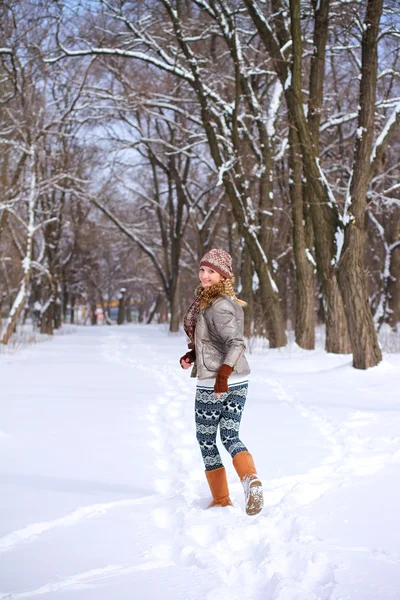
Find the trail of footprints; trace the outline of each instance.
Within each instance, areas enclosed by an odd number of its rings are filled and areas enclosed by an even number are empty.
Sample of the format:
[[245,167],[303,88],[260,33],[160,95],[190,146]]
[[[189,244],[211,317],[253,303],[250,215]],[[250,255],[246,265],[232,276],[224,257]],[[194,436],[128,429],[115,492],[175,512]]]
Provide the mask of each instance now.
[[[163,393],[149,403],[147,417],[148,443],[154,452],[154,497],[84,508],[56,521],[42,524],[32,533],[29,526],[2,540],[4,548],[28,541],[52,527],[65,526],[110,510],[117,510],[142,501],[149,505],[153,522],[163,532],[158,543],[154,544],[145,552],[142,565],[114,565],[73,575],[69,578],[47,584],[36,590],[12,594],[0,594],[0,600],[18,600],[57,591],[69,586],[103,581],[139,570],[155,569],[170,565],[200,569],[211,575],[214,583],[205,600],[331,600],[335,587],[334,568],[323,544],[315,538],[313,523],[297,514],[296,508],[309,504],[334,487],[345,485],[354,477],[377,472],[386,464],[400,461],[399,439],[390,438],[372,439],[360,432],[377,416],[373,413],[353,413],[345,424],[339,427],[318,410],[303,405],[289,389],[276,379],[264,379],[274,397],[287,404],[314,423],[330,447],[330,456],[305,473],[264,482],[265,510],[255,518],[248,518],[243,509],[243,491],[223,449],[234,507],[206,510],[210,497],[195,436],[194,415],[194,383],[177,368],[175,357],[168,361],[137,335],[128,339],[114,333],[105,340],[102,352],[110,362],[124,363],[149,375],[149,382],[157,378]],[[149,362],[139,364],[130,356],[138,356],[132,349],[140,341],[144,356],[154,364],[165,364],[164,368],[148,366]],[[378,559],[389,562],[400,558],[383,554]]]
[[[149,444],[156,453],[155,489],[163,499],[163,503],[152,510],[152,517],[157,526],[169,532],[168,542],[164,541],[152,548],[153,559],[170,560],[178,565],[205,569],[217,575],[220,582],[218,587],[210,590],[206,600],[310,600],[314,598],[329,600],[334,588],[333,567],[324,553],[317,551],[310,542],[313,538],[312,527],[294,515],[281,500],[289,490],[285,481],[277,481],[272,484],[278,493],[278,502],[271,493],[269,503],[267,486],[267,502],[263,513],[254,518],[248,518],[243,507],[243,490],[230,464],[229,457],[222,451],[227,467],[233,507],[221,509],[205,510],[210,500],[210,494],[206,482],[200,454],[195,437],[194,416],[194,384],[176,368],[176,361],[170,360],[163,369],[157,369],[157,376],[164,392],[148,407]],[[116,338],[114,350],[108,349],[114,360],[129,360],[129,349],[122,350],[121,343],[127,342]],[[146,357],[152,356],[156,364],[160,364],[160,358],[151,347],[145,346]],[[149,375],[154,376],[154,370],[149,368]]]
[[362,429],[375,421],[378,417],[376,413],[356,411],[350,414],[347,420],[339,425],[335,423],[315,407],[307,407],[296,399],[296,394],[291,392],[277,380],[268,378],[264,380],[270,386],[275,397],[281,401],[292,406],[302,416],[313,422],[330,447],[330,454],[321,464],[298,476],[289,478],[282,478],[280,487],[278,482],[269,482],[276,493],[280,488],[283,495],[288,496],[298,504],[302,505],[310,503],[331,489],[346,485],[351,485],[355,477],[361,477],[374,474],[382,470],[387,464],[400,462],[400,439],[396,437],[371,437],[363,433]]

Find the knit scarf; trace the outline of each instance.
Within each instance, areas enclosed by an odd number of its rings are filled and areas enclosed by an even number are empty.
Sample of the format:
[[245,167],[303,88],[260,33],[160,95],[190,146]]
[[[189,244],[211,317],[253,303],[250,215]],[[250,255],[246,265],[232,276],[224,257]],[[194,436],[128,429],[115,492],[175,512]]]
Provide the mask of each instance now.
[[195,299],[189,307],[184,315],[183,324],[184,330],[190,341],[188,347],[194,349],[194,334],[197,321],[200,310],[207,308],[217,297],[224,295],[232,296],[233,295],[231,291],[226,289],[223,281],[208,287],[203,288],[200,284],[195,291]]

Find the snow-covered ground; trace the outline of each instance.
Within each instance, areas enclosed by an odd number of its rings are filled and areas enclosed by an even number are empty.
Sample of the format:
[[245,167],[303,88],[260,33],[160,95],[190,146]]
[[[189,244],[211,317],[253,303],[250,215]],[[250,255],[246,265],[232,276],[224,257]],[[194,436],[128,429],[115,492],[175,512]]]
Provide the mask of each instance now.
[[184,335],[169,336],[163,326],[79,327],[71,333],[0,358],[0,600],[44,599],[53,600],[282,600],[400,600],[400,354],[386,355],[382,365],[362,373],[351,368],[351,357],[299,350],[294,346],[281,350],[255,352],[248,357],[253,373],[240,436],[253,454],[265,488],[265,510],[255,518],[245,516],[242,491],[226,451],[220,449],[228,471],[233,508],[205,510],[210,498],[195,437],[193,418],[194,381],[177,365],[185,349]]

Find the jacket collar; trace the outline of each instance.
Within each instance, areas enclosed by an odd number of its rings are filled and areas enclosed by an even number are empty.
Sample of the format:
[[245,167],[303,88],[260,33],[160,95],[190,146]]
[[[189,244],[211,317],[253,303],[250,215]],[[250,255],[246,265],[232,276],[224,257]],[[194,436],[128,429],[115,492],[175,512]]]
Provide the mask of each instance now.
[[205,288],[199,285],[196,291],[196,297],[200,299],[200,309],[202,310],[207,308],[218,298],[226,295],[225,287],[223,281],[216,284]]

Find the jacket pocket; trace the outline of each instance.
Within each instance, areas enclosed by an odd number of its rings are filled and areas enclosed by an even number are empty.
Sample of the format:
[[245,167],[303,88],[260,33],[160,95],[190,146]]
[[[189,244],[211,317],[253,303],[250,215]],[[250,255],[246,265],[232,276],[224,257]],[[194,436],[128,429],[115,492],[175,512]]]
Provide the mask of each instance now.
[[213,372],[217,372],[223,363],[223,354],[214,346],[212,346],[210,340],[202,340],[203,345],[202,348],[202,352],[203,364],[207,370]]

